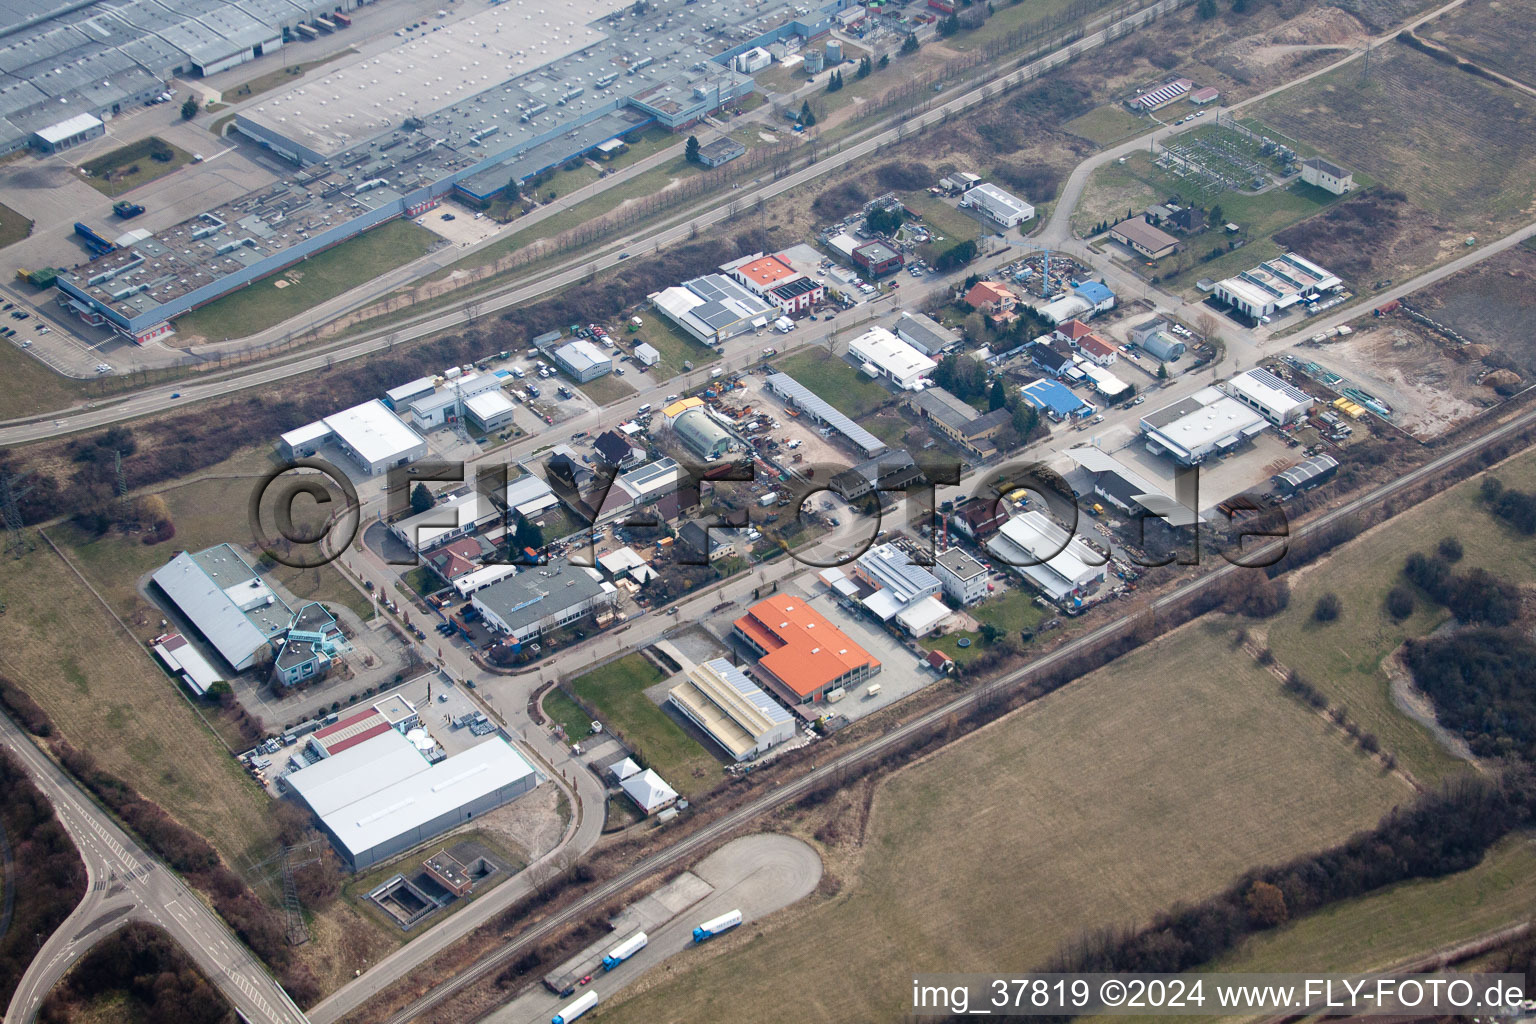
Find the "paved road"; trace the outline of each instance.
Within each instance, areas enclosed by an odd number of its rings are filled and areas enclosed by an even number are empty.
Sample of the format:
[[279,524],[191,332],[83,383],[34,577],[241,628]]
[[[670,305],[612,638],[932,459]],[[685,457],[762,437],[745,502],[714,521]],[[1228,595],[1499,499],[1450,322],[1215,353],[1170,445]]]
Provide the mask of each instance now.
[[[940,725],[949,715],[969,712],[977,695],[962,695],[774,789],[667,848],[648,857],[580,899],[569,904],[522,935],[421,996],[390,1018],[388,1024],[407,1024],[453,994],[485,978],[567,923],[580,919],[654,873],[671,868],[719,838],[822,785],[837,781],[849,768],[884,755],[906,741]],[[1536,425],[1536,410],[1531,410],[1439,456],[1419,468],[1336,507],[1308,524],[1292,528],[1292,540],[1327,530],[1377,502],[1415,486],[1469,454]],[[1000,688],[1011,688],[1105,642],[1133,624],[1121,618],[1097,628],[997,680]],[[1153,601],[1149,609],[1154,616],[1223,581],[1240,567],[1225,563]],[[1244,552],[1251,559],[1260,558],[1277,547],[1278,542]]]
[[88,891],[79,906],[46,942],[19,983],[4,1018],[7,1024],[24,1024],[34,1019],[43,999],[70,967],[99,939],[128,920],[142,920],[165,928],[236,1009],[252,1024],[304,1024],[304,1015],[266,970],[218,918],[168,868],[140,848],[51,761],[43,755],[8,717],[0,714],[0,742],[24,764],[75,843],[86,866]]
[[[590,274],[616,266],[624,252],[653,251],[692,238],[694,234],[731,219],[735,210],[748,209],[760,199],[769,199],[843,167],[860,163],[920,128],[940,123],[946,118],[994,97],[1000,88],[1030,81],[1105,43],[1111,32],[1125,32],[1187,4],[1191,0],[1163,0],[1028,64],[861,141],[824,154],[814,164],[754,189],[742,189],[711,209],[674,226],[647,231],[608,243],[606,254],[580,258],[531,282],[521,282],[474,297],[480,316],[527,302],[550,292],[583,282]],[[42,418],[11,422],[0,430],[0,445],[19,444],[146,415],[176,404],[205,400],[312,371],[405,342],[461,326],[471,318],[462,308],[427,317],[417,322],[383,328],[355,342],[331,350],[211,380],[147,388],[113,404],[91,403]]]
[[[483,925],[532,892],[535,880],[545,881],[596,845],[604,825],[606,790],[600,780],[545,728],[533,725],[527,714],[527,698],[542,683],[542,674],[486,677],[460,644],[438,639],[417,645],[425,662],[439,664],[456,682],[475,679],[478,689],[471,691],[518,739],[520,748],[534,757],[571,802],[573,820],[560,844],[529,867],[403,945],[311,1008],[308,1018],[316,1024],[328,1024],[343,1017],[470,932]],[[389,567],[368,548],[350,552],[341,567],[356,578],[372,580],[378,585],[395,578],[399,567]]]

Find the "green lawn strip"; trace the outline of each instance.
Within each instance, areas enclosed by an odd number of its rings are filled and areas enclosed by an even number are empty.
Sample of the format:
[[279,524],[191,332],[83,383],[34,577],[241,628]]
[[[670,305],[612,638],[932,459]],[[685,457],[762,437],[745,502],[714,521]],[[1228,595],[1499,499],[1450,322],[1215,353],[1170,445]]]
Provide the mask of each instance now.
[[[1006,636],[1018,641],[1023,630],[1033,630],[1048,617],[1047,612],[1035,603],[1032,595],[1024,589],[1013,589],[969,607],[966,611],[979,622],[992,624],[1002,630]],[[978,631],[957,631],[924,642],[925,649],[942,651],[963,667],[985,650],[988,646]],[[961,647],[958,642],[962,639],[970,640],[969,646]]]
[[289,65],[253,78],[222,93],[223,100],[228,103],[237,103],[292,82],[303,76],[308,71],[356,53],[356,50],[349,47],[328,56],[306,62]]
[[591,720],[583,709],[575,703],[565,691],[557,687],[550,690],[543,698],[542,705],[545,713],[551,720],[563,726],[567,740],[574,743],[589,734]]
[[26,238],[30,235],[34,222],[10,207],[0,204],[0,248],[6,247]]
[[[305,312],[319,304],[426,254],[439,237],[409,220],[397,219],[309,258],[214,301],[177,319],[178,331],[186,336],[202,336],[214,342],[251,335]],[[286,287],[278,288],[277,282],[286,282]]]
[[1149,130],[1157,126],[1149,119],[1130,113],[1118,104],[1107,104],[1062,124],[1062,130],[1088,140],[1103,148]]
[[119,148],[82,164],[81,170],[88,172],[83,181],[107,196],[117,196],[162,177],[191,162],[192,154],[153,136]]
[[640,654],[632,654],[573,679],[570,685],[576,695],[597,708],[602,719],[630,745],[647,767],[654,769],[681,795],[692,798],[711,789],[720,778],[720,764],[643,693],[644,689],[663,680],[664,675]]
[[693,372],[684,369],[684,362],[691,362],[696,370],[720,359],[720,355],[715,350],[684,333],[667,318],[653,313],[642,313],[643,326],[639,331],[626,337],[625,344],[631,348],[643,342],[648,343],[661,354],[661,364],[648,371],[659,380],[683,373]]
[[634,394],[636,390],[625,380],[610,373],[579,385],[580,390],[599,405],[606,405]]

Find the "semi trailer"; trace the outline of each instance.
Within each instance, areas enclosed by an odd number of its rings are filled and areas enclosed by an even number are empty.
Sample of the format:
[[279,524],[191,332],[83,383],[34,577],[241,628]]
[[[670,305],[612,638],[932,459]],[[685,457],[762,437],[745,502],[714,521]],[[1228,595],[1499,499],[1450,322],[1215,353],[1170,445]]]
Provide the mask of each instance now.
[[551,1024],[570,1024],[597,1005],[599,1000],[596,991],[589,990],[562,1009],[551,1020]]
[[741,911],[737,909],[705,922],[693,930],[693,942],[698,943],[703,942],[741,924],[743,919]]
[[610,971],[637,953],[647,945],[648,939],[644,932],[639,932],[612,949],[600,962],[605,971]]

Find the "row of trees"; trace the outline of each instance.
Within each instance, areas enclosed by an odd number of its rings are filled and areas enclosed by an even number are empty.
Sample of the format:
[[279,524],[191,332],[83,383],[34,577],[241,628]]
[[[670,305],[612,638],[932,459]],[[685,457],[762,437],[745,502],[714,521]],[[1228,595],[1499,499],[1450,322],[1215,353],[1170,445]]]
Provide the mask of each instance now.
[[1068,946],[1044,970],[1055,972],[1183,972],[1211,961],[1231,950],[1248,935],[1278,926],[1287,920],[1410,879],[1439,877],[1472,868],[1495,842],[1530,823],[1536,787],[1527,768],[1512,768],[1496,778],[1463,777],[1384,817],[1376,827],[1330,849],[1282,865],[1254,870],[1222,893],[1197,905],[1175,907],[1141,930],[1105,930],[1085,936]]
[[11,911],[7,927],[0,929],[0,1005],[8,1004],[21,977],[36,953],[38,939],[52,934],[86,894],[85,867],[47,798],[37,789],[23,767],[5,749],[0,749],[0,832],[10,845],[10,858],[4,866],[3,882]]

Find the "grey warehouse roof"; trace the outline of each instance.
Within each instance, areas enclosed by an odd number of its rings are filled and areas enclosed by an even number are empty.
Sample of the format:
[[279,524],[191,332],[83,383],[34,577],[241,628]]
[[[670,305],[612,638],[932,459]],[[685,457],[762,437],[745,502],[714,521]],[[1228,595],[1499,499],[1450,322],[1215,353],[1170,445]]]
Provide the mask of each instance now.
[[769,375],[767,382],[770,388],[787,401],[840,432],[867,456],[878,454],[886,449],[885,443],[787,374],[777,372]]

